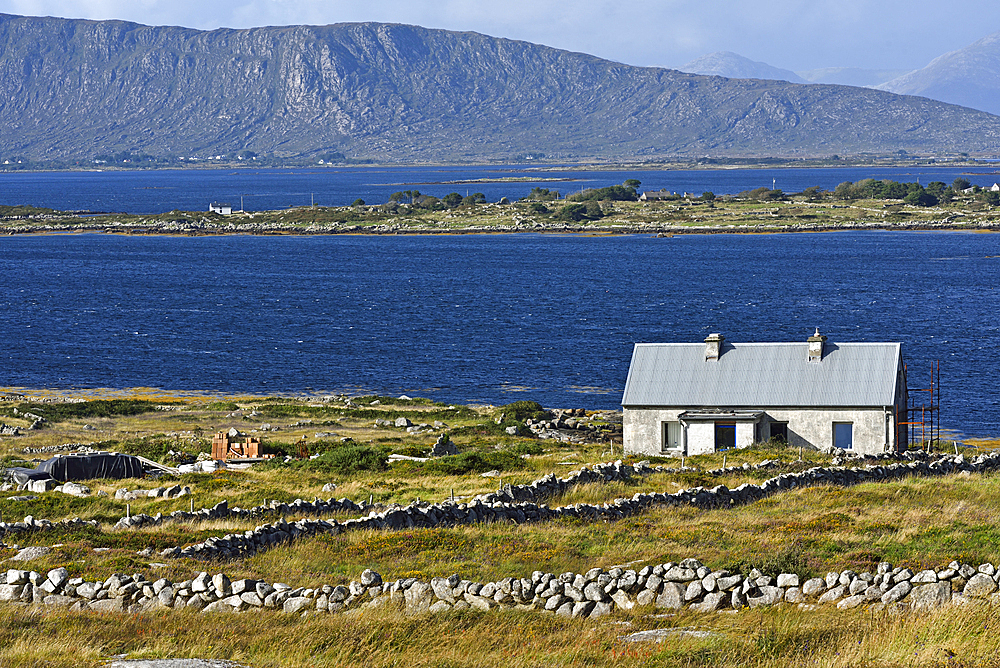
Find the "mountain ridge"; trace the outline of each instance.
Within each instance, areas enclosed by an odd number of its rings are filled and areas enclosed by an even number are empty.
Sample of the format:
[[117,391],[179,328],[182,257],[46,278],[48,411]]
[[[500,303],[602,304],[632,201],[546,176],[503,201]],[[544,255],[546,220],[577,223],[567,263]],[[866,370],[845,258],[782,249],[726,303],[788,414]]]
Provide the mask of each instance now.
[[961,49],[944,54],[934,59],[926,66],[880,85],[878,89],[899,94],[919,95],[1000,115],[1000,78],[997,74],[1000,69],[1000,31],[986,36]]
[[687,63],[679,69],[683,72],[702,75],[721,76],[728,78],[745,78],[786,81],[790,83],[808,83],[805,79],[793,71],[776,67],[762,61],[755,61],[735,53],[727,51],[720,51],[704,55]]
[[1000,117],[930,100],[865,89],[700,76],[667,69],[637,67],[549,47],[468,32],[450,32],[400,24],[360,23],[203,31],[124,22],[22,17],[0,14],[0,156],[18,154],[33,158],[85,158],[100,152],[130,151],[167,155],[230,153],[246,150],[278,156],[315,155],[331,151],[379,161],[471,161],[509,158],[531,151],[559,158],[605,157],[646,159],[667,156],[815,155],[856,152],[985,151],[1000,144]]

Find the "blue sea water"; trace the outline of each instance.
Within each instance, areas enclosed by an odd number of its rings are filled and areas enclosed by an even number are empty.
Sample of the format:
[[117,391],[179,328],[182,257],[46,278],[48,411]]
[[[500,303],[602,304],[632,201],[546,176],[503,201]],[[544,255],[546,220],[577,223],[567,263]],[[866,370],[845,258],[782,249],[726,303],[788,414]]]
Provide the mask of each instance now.
[[[585,189],[623,183],[624,179],[637,178],[642,182],[641,190],[729,194],[766,186],[797,193],[813,185],[832,190],[841,182],[871,178],[926,183],[941,181],[949,184],[960,174],[976,185],[989,186],[1000,180],[996,166],[959,167],[929,166],[906,168],[747,169],[679,170],[598,170],[590,168],[544,167],[528,165],[500,166],[391,167],[324,167],[285,169],[203,169],[131,171],[0,172],[0,205],[26,204],[63,210],[84,210],[96,212],[162,213],[174,210],[204,211],[212,201],[226,202],[249,211],[274,210],[311,204],[345,206],[360,198],[369,204],[385,203],[393,192],[412,190],[439,197],[454,191],[464,195],[481,191],[491,201],[525,197],[533,187],[549,188],[565,195]],[[526,178],[516,183],[481,180]]]
[[803,341],[817,327],[833,341],[902,341],[912,388],[929,386],[931,363],[941,361],[942,426],[970,436],[1000,435],[1000,321],[1000,235],[965,233],[900,233],[873,231],[812,234],[585,237],[577,235],[226,237],[137,237],[93,234],[0,237],[0,386],[39,388],[153,387],[221,393],[295,394],[346,391],[427,396],[441,401],[502,403],[531,398],[551,407],[613,408],[618,407],[634,342],[699,341],[716,330],[732,341]]

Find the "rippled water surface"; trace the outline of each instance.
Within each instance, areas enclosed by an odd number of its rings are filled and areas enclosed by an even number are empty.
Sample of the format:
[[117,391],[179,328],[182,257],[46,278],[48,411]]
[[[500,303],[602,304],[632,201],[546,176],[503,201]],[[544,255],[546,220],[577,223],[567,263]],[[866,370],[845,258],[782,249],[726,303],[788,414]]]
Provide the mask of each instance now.
[[636,178],[642,182],[641,190],[729,194],[766,186],[797,193],[812,185],[831,190],[839,183],[871,178],[924,183],[940,181],[950,184],[959,175],[976,185],[989,186],[1000,179],[995,166],[983,165],[972,169],[931,165],[909,168],[741,169],[688,170],[620,170],[499,165],[495,166],[401,167],[327,167],[284,169],[206,169],[127,171],[0,172],[0,205],[26,204],[63,210],[85,210],[98,212],[161,213],[174,210],[204,211],[212,201],[226,202],[249,211],[274,210],[310,204],[344,206],[360,198],[369,204],[385,203],[393,192],[412,190],[440,197],[454,191],[464,195],[481,191],[490,201],[525,197],[533,187],[549,188],[565,195],[585,189],[623,183],[625,179]]
[[1000,406],[995,380],[1000,374],[1000,329],[997,286],[1000,281],[1000,236],[992,234],[848,232],[765,236],[600,237],[523,235],[412,237],[135,237],[100,235],[0,237],[1,386],[35,388],[148,387],[228,393],[282,393],[356,391],[416,394],[446,401],[503,403],[527,397],[554,407],[617,407],[634,342],[697,341],[718,330],[732,341],[803,341],[817,326],[834,341],[902,341],[913,388],[928,385],[931,361],[941,360],[943,425],[969,435],[1000,435]]

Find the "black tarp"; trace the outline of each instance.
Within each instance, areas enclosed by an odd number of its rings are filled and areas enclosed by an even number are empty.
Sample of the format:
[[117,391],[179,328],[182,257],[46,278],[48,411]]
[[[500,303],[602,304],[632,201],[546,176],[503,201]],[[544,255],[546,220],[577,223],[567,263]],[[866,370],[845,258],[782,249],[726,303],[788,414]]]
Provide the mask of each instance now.
[[84,480],[98,478],[111,478],[115,479],[130,478],[141,478],[144,474],[142,463],[139,459],[133,456],[116,453],[96,453],[94,454],[74,454],[58,456],[40,464],[35,470],[46,473],[53,478],[62,481]]
[[19,467],[12,467],[5,470],[4,474],[4,478],[19,485],[22,485],[30,481],[39,480],[50,479],[51,477],[49,473],[35,469],[31,469]]

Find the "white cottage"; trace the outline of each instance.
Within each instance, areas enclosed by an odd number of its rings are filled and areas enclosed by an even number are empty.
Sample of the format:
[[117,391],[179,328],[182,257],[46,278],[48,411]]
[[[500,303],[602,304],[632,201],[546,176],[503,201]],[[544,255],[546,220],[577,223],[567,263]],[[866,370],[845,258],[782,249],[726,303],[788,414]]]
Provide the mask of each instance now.
[[712,334],[702,343],[635,344],[623,398],[623,436],[625,453],[652,455],[698,455],[776,438],[811,449],[843,448],[862,454],[874,454],[906,448],[907,388],[900,343],[831,343],[817,331],[803,343],[730,343],[720,334]]

